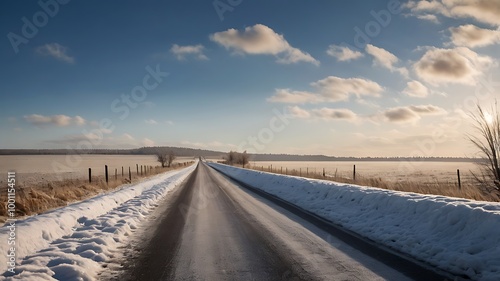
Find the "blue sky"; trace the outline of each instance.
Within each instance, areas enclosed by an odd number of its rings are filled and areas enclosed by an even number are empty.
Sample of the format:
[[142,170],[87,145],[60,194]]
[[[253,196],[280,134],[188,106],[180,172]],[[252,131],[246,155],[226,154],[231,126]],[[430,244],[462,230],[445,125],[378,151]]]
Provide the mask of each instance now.
[[192,1],[71,1],[43,0],[39,2],[1,1],[0,74],[2,78],[0,112],[0,148],[126,148],[157,145],[173,145],[226,151],[230,149],[264,153],[324,154],[342,156],[474,156],[474,151],[466,140],[465,133],[471,132],[467,114],[476,102],[488,108],[498,95],[500,86],[498,63],[500,51],[500,4],[497,0],[367,1]]

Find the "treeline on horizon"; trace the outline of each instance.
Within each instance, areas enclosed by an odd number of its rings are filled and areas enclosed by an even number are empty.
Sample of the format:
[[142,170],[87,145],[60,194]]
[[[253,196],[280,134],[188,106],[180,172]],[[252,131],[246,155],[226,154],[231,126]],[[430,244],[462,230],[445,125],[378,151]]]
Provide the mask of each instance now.
[[[177,156],[183,157],[194,157],[217,158],[221,159],[228,153],[217,151],[178,147],[141,147],[143,148],[125,149],[104,149],[82,150],[60,149],[0,149],[0,155],[69,155],[73,154],[88,155],[155,155],[158,150],[169,149]],[[483,160],[478,158],[458,157],[341,157],[321,155],[304,155],[282,154],[249,154],[249,161],[425,161],[448,162],[478,162]]]

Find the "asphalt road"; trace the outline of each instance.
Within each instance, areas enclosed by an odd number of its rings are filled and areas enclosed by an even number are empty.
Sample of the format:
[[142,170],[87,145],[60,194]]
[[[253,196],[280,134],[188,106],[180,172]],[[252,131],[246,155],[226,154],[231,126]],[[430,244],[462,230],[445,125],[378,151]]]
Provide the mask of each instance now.
[[[356,238],[336,237],[335,230],[323,228],[282,206],[235,183],[201,162],[198,167],[182,186],[177,189],[160,208],[145,236],[143,243],[135,246],[136,250],[127,256],[123,264],[124,272],[116,279],[123,280],[399,280],[446,280],[443,277],[417,265],[395,256],[362,244]],[[348,245],[355,242],[361,245]]]

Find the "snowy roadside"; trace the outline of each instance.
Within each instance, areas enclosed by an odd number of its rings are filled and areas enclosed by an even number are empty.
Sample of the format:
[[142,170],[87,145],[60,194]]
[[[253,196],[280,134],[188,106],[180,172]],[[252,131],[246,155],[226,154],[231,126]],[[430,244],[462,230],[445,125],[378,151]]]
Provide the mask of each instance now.
[[318,215],[376,242],[459,276],[467,276],[474,280],[500,280],[500,203],[483,202],[457,198],[393,191],[375,188],[288,176],[279,175],[233,167],[209,162],[209,165],[249,185],[267,192]]
[[94,280],[101,269],[102,264],[109,260],[113,256],[113,252],[139,224],[144,218],[168,192],[182,183],[196,167],[196,163],[185,169],[167,172],[140,183],[125,186],[115,191],[101,195],[36,216],[30,217],[16,222],[16,237],[15,246],[16,258],[19,264],[15,267],[15,274],[8,271],[8,248],[13,247],[7,243],[9,230],[7,226],[0,228],[0,271],[4,273],[0,280]]

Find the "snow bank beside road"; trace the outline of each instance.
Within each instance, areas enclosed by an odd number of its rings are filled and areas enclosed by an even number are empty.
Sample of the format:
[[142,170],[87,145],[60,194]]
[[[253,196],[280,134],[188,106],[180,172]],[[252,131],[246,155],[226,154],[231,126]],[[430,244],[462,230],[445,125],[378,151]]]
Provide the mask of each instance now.
[[[49,212],[20,221],[16,221],[16,252],[18,261],[24,258],[20,265],[16,265],[16,273],[22,272],[12,278],[25,280],[51,280],[55,278],[61,280],[92,280],[101,268],[99,263],[106,262],[112,255],[110,251],[134,229],[143,218],[167,192],[182,182],[195,168],[196,164],[182,170],[168,172],[137,184],[129,185],[112,192],[104,194]],[[1,227],[0,232],[0,269],[3,273],[7,269],[7,246],[7,239],[9,232],[8,227]]]
[[475,280],[500,280],[500,204],[447,197],[402,192],[296,177],[279,175],[237,168],[220,164],[210,163],[209,165],[228,175],[256,188],[260,189],[327,219],[367,238],[457,275],[463,275]]

